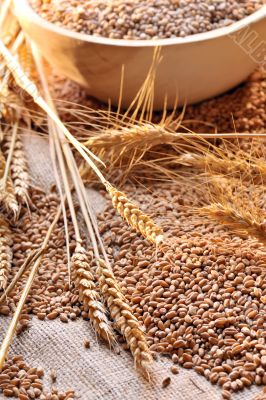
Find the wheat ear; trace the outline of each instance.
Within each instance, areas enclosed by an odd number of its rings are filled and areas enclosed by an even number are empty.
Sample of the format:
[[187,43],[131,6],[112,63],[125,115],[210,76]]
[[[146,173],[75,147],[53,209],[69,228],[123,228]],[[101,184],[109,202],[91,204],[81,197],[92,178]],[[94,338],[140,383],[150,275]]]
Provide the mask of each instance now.
[[11,211],[14,214],[15,218],[18,214],[19,209],[17,201],[15,196],[13,184],[9,175],[5,178],[6,163],[5,158],[2,152],[0,150],[0,183],[1,181],[0,188],[0,205],[2,205],[7,211]]
[[135,366],[141,370],[147,378],[149,377],[148,368],[153,359],[147,343],[145,335],[138,320],[134,315],[130,306],[127,302],[119,286],[115,277],[110,269],[102,259],[98,261],[97,273],[100,289],[110,312],[110,315],[125,338],[128,345],[134,358]]
[[[28,192],[30,184],[30,177],[29,173],[27,160],[23,144],[20,138],[17,136],[14,148],[13,153],[10,169],[11,176],[13,183],[14,188],[14,192],[18,199],[20,203],[24,204],[28,204],[29,195]],[[9,153],[11,145],[12,136],[8,133],[5,137],[5,142],[3,146],[6,155]]]
[[113,330],[107,316],[107,311],[105,307],[101,302],[99,293],[96,290],[96,285],[93,278],[93,275],[90,269],[89,255],[81,244],[77,244],[75,251],[72,257],[72,270],[73,280],[79,292],[79,299],[83,304],[85,311],[88,311],[90,320],[97,334],[106,341],[111,344],[115,344],[115,338]]
[[[233,207],[228,204],[224,205],[220,203],[214,203],[209,206],[203,207],[198,210],[201,215],[207,216],[215,219],[229,228],[241,236],[251,236],[256,237],[260,241],[266,243],[266,216],[259,221],[250,213],[237,208]],[[263,211],[262,211],[261,217],[263,217]]]
[[11,232],[8,225],[3,216],[0,215],[0,289],[5,289],[7,285],[7,283],[9,272],[11,268],[12,257],[13,255],[11,247],[12,245],[12,241]]
[[242,181],[245,181],[260,184],[266,181],[266,170],[265,163],[259,159],[254,158],[250,160],[248,158],[248,154],[241,154],[238,156],[231,152],[229,152],[221,157],[212,152],[204,154],[192,153],[188,152],[176,158],[176,162],[185,166],[189,166],[203,170],[210,173],[219,174],[224,174],[232,176],[238,176],[241,174]]
[[27,77],[32,78],[33,75],[36,75],[35,66],[34,60],[31,52],[30,47],[26,40],[23,40],[23,42],[19,48],[17,53],[19,62],[23,69],[23,70],[27,76]]
[[163,242],[164,238],[162,229],[156,225],[154,221],[147,215],[143,212],[133,203],[129,200],[123,192],[119,191],[111,185],[109,183],[106,188],[111,197],[112,201],[114,207],[118,212],[128,223],[131,227],[142,234],[142,236],[146,238],[151,242],[157,245]]

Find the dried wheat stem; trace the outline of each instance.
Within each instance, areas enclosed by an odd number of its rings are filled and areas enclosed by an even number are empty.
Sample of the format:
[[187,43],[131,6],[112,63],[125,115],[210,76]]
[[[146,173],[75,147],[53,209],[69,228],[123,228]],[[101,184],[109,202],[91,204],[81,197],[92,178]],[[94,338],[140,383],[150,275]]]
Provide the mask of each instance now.
[[145,376],[149,377],[148,368],[152,361],[152,357],[143,331],[137,318],[135,317],[120,288],[115,277],[110,269],[102,259],[98,261],[97,273],[100,289],[110,312],[110,315],[125,338],[128,345],[134,358],[135,366],[141,369]]
[[[72,220],[74,226],[77,243],[75,251],[72,257],[72,269],[73,279],[79,292],[79,297],[86,311],[88,312],[91,323],[99,337],[105,340],[111,345],[115,343],[115,336],[107,316],[107,311],[101,301],[99,293],[96,290],[93,274],[90,269],[89,258],[88,254],[81,244],[81,238],[79,228],[75,211],[69,183],[67,166],[80,202],[81,208],[94,249],[95,254],[99,259],[99,254],[96,240],[92,226],[94,222],[89,209],[88,204],[84,195],[85,189],[82,182],[79,178],[75,161],[68,143],[65,142],[63,133],[54,122],[50,119],[49,123],[51,127],[50,132],[51,138],[54,143],[55,148],[65,189]],[[44,73],[41,60],[36,52],[34,52],[36,62],[40,75],[47,101],[54,113],[57,113],[52,100]],[[97,225],[95,230],[97,236]]]
[[[50,117],[50,123],[52,130],[50,137],[54,137],[57,149],[57,155],[68,200],[71,216],[75,231],[76,239],[77,241],[81,242],[78,224],[76,220],[76,217],[72,203],[68,179],[66,179],[66,168],[67,166],[74,187],[77,193],[82,213],[88,230],[96,258],[99,258],[99,252],[96,238],[97,238],[105,259],[108,259],[98,230],[97,222],[87,196],[84,184],[79,174],[78,168],[70,147],[69,144],[65,140],[64,132]],[[44,72],[42,60],[35,46],[32,45],[34,58],[43,87],[45,96],[47,103],[57,117],[57,112],[53,101],[51,97],[46,77]],[[66,163],[66,167],[62,161],[63,151]]]
[[0,289],[6,289],[8,277],[11,266],[12,258],[13,254],[11,246],[12,246],[12,241],[11,232],[8,225],[3,216],[0,215]]
[[0,51],[6,63],[7,68],[11,71],[17,84],[27,93],[30,95],[33,100],[41,109],[47,113],[47,114],[60,130],[69,141],[78,151],[84,158],[94,171],[102,183],[106,184],[106,180],[92,159],[96,160],[101,163],[103,163],[73,136],[61,121],[56,112],[45,100],[41,95],[37,87],[33,81],[28,78],[18,62],[12,55],[11,53],[0,39]]
[[[13,181],[14,191],[19,201],[23,204],[28,204],[29,195],[28,192],[30,184],[30,177],[29,173],[27,160],[23,144],[19,136],[17,136],[13,152],[13,155],[11,163],[10,168],[11,177]],[[3,146],[5,154],[8,154],[10,150],[12,137],[11,135],[7,134],[5,137],[5,141]]]
[[146,238],[151,242],[157,245],[161,244],[163,242],[164,238],[162,229],[156,225],[154,221],[147,215],[143,212],[134,204],[128,199],[124,193],[119,191],[115,188],[109,184],[105,186],[111,197],[112,201],[114,207],[118,212],[128,223],[131,226],[138,232],[139,232]]
[[[15,196],[13,184],[9,175],[7,176],[6,183],[4,177],[4,176],[6,168],[6,163],[5,158],[1,151],[0,152],[0,183],[1,181],[0,188],[0,205],[2,205],[7,211],[11,211],[13,213],[14,217],[17,217],[19,211],[19,207]],[[2,184],[2,179],[4,179],[4,180]]]
[[[57,126],[59,129],[80,153],[91,167],[101,181],[112,196],[114,204],[117,204],[117,208],[121,210],[122,214],[129,223],[132,226],[139,231],[152,242],[157,244],[162,242],[163,238],[162,232],[148,216],[141,212],[138,208],[128,201],[126,197],[112,187],[105,178],[91,158],[97,158],[77,140],[73,136],[64,125],[57,115],[55,111],[41,96],[35,84],[29,80],[17,62],[8,50],[0,40],[0,51],[7,63],[8,68],[10,69],[18,85],[30,94],[36,103],[44,110]],[[122,201],[115,201],[118,199],[117,192],[120,196]],[[123,204],[127,204],[127,208],[123,209]]]
[[[84,183],[81,177],[73,154],[68,142],[65,141],[65,135],[61,125],[59,126],[55,123],[54,135],[56,140],[60,143],[71,178],[78,197],[81,209],[88,231],[94,251],[95,257],[99,259],[99,251],[97,241],[97,239],[106,262],[108,259],[98,228],[97,221],[87,195],[86,192]],[[46,77],[44,72],[42,60],[38,52],[36,47],[32,44],[33,55],[44,91],[46,101],[53,113],[57,116],[57,112],[53,101],[51,97]],[[75,230],[76,240],[80,242],[80,235],[78,232],[78,225],[75,221],[76,218],[73,212],[71,214]],[[106,181],[98,170],[100,179],[105,185]],[[71,211],[71,201],[68,200],[70,209]],[[61,167],[62,176],[64,177],[63,169]],[[62,152],[58,151],[58,156]],[[54,122],[51,118],[51,123]]]
[[96,286],[90,266],[89,255],[81,244],[77,244],[75,251],[72,257],[72,272],[75,285],[79,291],[79,296],[80,300],[83,304],[85,311],[88,311],[90,320],[93,327],[99,336],[110,344],[115,344],[115,338],[113,330],[107,316],[107,310],[101,302],[100,295],[96,290]]

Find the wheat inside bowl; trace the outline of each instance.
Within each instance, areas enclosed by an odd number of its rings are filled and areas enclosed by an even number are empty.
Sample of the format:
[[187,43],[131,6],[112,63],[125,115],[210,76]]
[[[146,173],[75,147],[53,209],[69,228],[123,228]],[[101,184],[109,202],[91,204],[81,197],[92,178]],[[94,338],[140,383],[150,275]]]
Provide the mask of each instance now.
[[[44,57],[64,75],[84,86],[91,95],[105,102],[110,101],[114,104],[118,104],[121,93],[121,73],[123,67],[124,73],[122,99],[121,103],[124,108],[129,106],[146,77],[150,67],[156,46],[161,48],[161,61],[156,70],[156,77],[154,85],[154,109],[162,109],[166,96],[169,109],[173,107],[177,99],[179,104],[194,103],[215,96],[228,90],[242,82],[255,69],[258,64],[262,64],[264,60],[256,54],[256,49],[261,49],[259,54],[263,54],[263,48],[266,37],[266,5],[262,6],[258,10],[243,18],[226,26],[206,32],[191,34],[185,37],[163,38],[143,40],[130,39],[114,39],[109,37],[97,36],[75,31],[48,21],[34,11],[27,0],[15,0],[15,11],[24,29],[38,46]],[[257,38],[250,44],[249,34]],[[67,2],[58,3],[63,7]],[[45,6],[50,8],[50,2]]]

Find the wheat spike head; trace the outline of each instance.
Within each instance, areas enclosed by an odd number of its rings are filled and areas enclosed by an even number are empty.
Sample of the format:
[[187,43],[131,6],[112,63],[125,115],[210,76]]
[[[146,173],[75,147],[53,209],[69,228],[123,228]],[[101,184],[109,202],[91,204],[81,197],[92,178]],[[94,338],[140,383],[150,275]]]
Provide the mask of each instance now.
[[114,207],[122,217],[126,220],[129,225],[152,243],[159,245],[164,241],[164,238],[162,229],[156,225],[156,224],[149,216],[144,213],[134,204],[129,200],[123,192],[119,191],[111,185],[107,183],[106,188],[111,197],[112,201]]
[[1,151],[0,152],[0,205],[2,205],[6,211],[11,211],[13,214],[15,218],[16,218],[19,212],[19,207],[15,196],[13,184],[9,175],[6,180],[4,180],[4,176],[6,163],[5,158]]
[[117,281],[110,268],[109,269],[104,261],[99,259],[98,264],[97,273],[100,289],[110,312],[112,318],[125,338],[127,343],[129,346],[135,362],[135,366],[141,370],[145,377],[149,377],[148,367],[149,367],[153,360],[152,356],[147,343],[145,335],[138,320],[134,315],[130,306],[127,302],[119,286]]
[[72,257],[72,272],[75,285],[79,292],[79,299],[83,304],[85,311],[88,311],[91,323],[97,334],[111,345],[115,344],[115,338],[113,330],[107,316],[107,311],[105,307],[101,302],[100,296],[96,289],[96,286],[93,275],[91,271],[89,260],[89,255],[81,244],[77,244],[76,248]]
[[221,223],[225,225],[235,233],[245,237],[249,236],[253,236],[263,243],[266,243],[266,220],[265,213],[261,212],[261,219],[257,220],[255,216],[248,212],[240,208],[235,207],[228,204],[214,203],[210,205],[203,207],[198,210],[199,214],[215,219]]
[[12,243],[11,232],[8,225],[3,216],[0,215],[0,288],[1,290],[6,288],[7,284],[8,277],[11,266],[12,256],[12,248],[11,250]]
[[[17,136],[12,158],[10,169],[12,179],[14,188],[14,192],[18,199],[20,203],[28,205],[29,195],[28,191],[30,184],[30,177],[29,173],[27,160],[23,144],[19,136]],[[3,146],[5,154],[7,155],[10,149],[11,143],[11,135],[7,134],[4,138],[5,141]]]

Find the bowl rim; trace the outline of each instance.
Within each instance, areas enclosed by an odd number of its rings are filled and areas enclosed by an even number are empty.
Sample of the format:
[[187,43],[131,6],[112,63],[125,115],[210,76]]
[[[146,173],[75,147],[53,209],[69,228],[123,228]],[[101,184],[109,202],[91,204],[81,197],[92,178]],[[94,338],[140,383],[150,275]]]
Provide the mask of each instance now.
[[46,29],[63,36],[85,42],[104,45],[109,45],[121,47],[162,47],[172,45],[178,45],[191,44],[204,41],[211,40],[224,36],[228,36],[231,35],[245,27],[253,25],[266,17],[266,3],[261,8],[250,15],[225,27],[218,28],[213,30],[197,34],[189,35],[183,38],[178,37],[174,38],[137,40],[119,39],[115,39],[81,33],[76,32],[56,25],[46,20],[36,13],[31,6],[28,0],[12,0],[15,8],[15,12],[19,20],[22,19],[25,13],[30,21],[42,26]]

